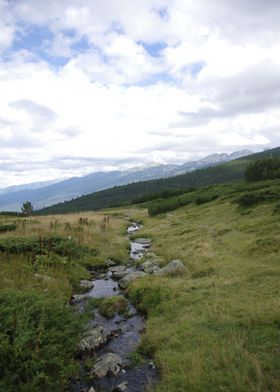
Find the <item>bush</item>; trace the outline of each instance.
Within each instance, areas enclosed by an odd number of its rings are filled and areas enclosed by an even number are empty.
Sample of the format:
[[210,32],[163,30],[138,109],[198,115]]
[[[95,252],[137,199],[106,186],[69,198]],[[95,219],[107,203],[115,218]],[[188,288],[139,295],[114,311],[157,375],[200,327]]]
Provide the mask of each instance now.
[[112,318],[115,314],[120,313],[118,314],[123,314],[127,313],[128,309],[128,301],[125,297],[121,296],[112,296],[114,297],[104,298],[91,298],[87,306],[87,310],[90,310],[93,306],[93,308],[97,307],[100,313],[104,316],[108,318]]
[[264,159],[258,160],[255,162],[249,164],[246,169],[244,173],[244,178],[245,176],[246,181],[250,182],[257,181],[280,178],[280,159],[275,158],[271,159]]
[[0,233],[2,233],[16,230],[16,225],[14,224],[2,224],[4,225],[0,225]]
[[0,251],[9,253],[13,254],[28,253],[32,253],[38,255],[45,254],[51,252],[63,257],[73,258],[80,259],[86,256],[97,256],[97,251],[88,247],[79,245],[72,239],[61,237],[53,236],[44,238],[12,237],[4,238],[0,240]]
[[73,358],[82,333],[81,329],[82,319],[76,315],[71,308],[64,305],[59,300],[31,292],[21,293],[13,289],[0,291],[0,312],[1,316],[0,331],[0,391],[11,392],[16,390],[22,392],[44,392],[64,390],[70,377],[76,370],[76,364]]
[[271,188],[258,191],[251,191],[242,193],[236,200],[237,203],[242,207],[248,207],[257,204],[261,202],[272,202],[280,199],[280,190],[275,187],[276,188]]
[[205,203],[210,202],[218,198],[220,196],[217,194],[210,193],[206,193],[197,197],[195,201],[197,205],[200,205]]

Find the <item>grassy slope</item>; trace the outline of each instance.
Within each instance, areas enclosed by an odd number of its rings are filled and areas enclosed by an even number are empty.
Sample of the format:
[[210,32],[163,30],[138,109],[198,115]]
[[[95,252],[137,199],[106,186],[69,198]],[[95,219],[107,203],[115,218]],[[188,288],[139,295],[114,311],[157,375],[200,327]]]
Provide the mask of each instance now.
[[[5,244],[12,240],[14,244],[28,243],[32,237],[38,245],[41,238],[52,236],[64,236],[66,242],[74,239],[76,244],[95,249],[93,256],[90,252],[81,258],[70,252],[81,248],[67,247],[69,258],[59,257],[48,251],[48,247],[44,247],[44,254],[35,256],[32,252],[15,254],[0,251],[0,391],[11,392],[17,391],[22,392],[52,392],[68,390],[67,386],[70,376],[77,373],[79,363],[75,356],[77,348],[86,324],[86,317],[76,314],[73,309],[69,307],[68,302],[72,294],[79,292],[78,284],[80,280],[90,278],[90,273],[85,266],[103,263],[108,257],[114,257],[120,261],[126,259],[128,255],[128,242],[125,237],[127,221],[123,219],[123,214],[110,216],[110,222],[103,223],[104,214],[86,213],[90,225],[81,225],[79,222],[80,214],[61,216],[22,219],[0,216],[0,226],[13,222],[18,224],[17,230],[0,235],[0,244]],[[67,221],[67,230],[64,229]]]
[[151,236],[154,240],[153,250],[167,261],[179,258],[187,265],[192,274],[190,278],[186,276],[174,278],[151,278],[135,282],[130,291],[132,298],[149,313],[147,332],[142,344],[142,350],[155,353],[156,362],[162,371],[162,379],[156,390],[157,392],[218,391],[280,391],[280,362],[279,341],[280,337],[279,284],[280,269],[279,262],[279,242],[280,236],[279,215],[273,214],[274,203],[260,205],[252,210],[240,210],[226,198],[199,206],[192,205],[179,209],[175,212],[153,218],[144,217],[145,235]]
[[[74,239],[76,243],[96,249],[98,255],[90,260],[85,259],[80,262],[77,259],[74,264],[59,265],[47,266],[40,266],[40,271],[35,270],[29,256],[22,254],[15,256],[0,252],[0,260],[1,264],[0,275],[0,289],[9,288],[16,288],[22,290],[35,288],[42,291],[46,288],[56,295],[61,296],[64,300],[68,300],[72,294],[73,284],[78,283],[80,279],[89,277],[90,275],[84,264],[103,263],[107,258],[114,257],[120,261],[127,257],[127,249],[128,243],[124,236],[127,223],[123,219],[123,215],[120,216],[116,215],[110,217],[110,222],[105,224],[105,229],[102,230],[101,225],[105,214],[97,213],[87,213],[86,216],[91,225],[79,225],[79,218],[86,215],[74,214],[65,216],[61,215],[31,218],[24,219],[12,218],[4,216],[0,217],[0,224],[2,225],[7,223],[16,222],[20,223],[15,231],[1,234],[0,241],[6,238],[13,237],[36,238],[49,236],[54,235],[65,237],[69,236]],[[38,281],[33,275],[38,272],[50,276],[52,280]],[[70,225],[65,231],[65,223]],[[51,222],[55,225],[50,229]],[[25,219],[26,225],[21,224]]]
[[[103,220],[103,214],[89,212],[79,215],[36,217],[37,223],[32,218],[25,227],[19,227],[16,232],[1,234],[1,238],[18,235],[37,236],[50,233],[50,222],[58,220],[55,232],[65,236],[71,235],[82,244],[90,246],[98,250],[97,262],[114,256],[123,261],[127,256],[127,242],[124,238],[127,214],[145,222],[141,235],[147,235],[153,238],[153,250],[167,261],[179,257],[191,271],[191,276],[172,277],[166,278],[153,276],[134,282],[129,291],[131,298],[149,315],[146,333],[143,338],[141,350],[153,354],[162,374],[161,380],[156,388],[156,392],[235,391],[280,391],[280,381],[279,335],[280,327],[279,298],[279,239],[280,235],[279,213],[274,214],[275,203],[261,204],[251,209],[241,209],[226,196],[200,206],[192,204],[169,213],[149,218],[144,208],[119,209],[108,211],[111,217],[108,227],[102,232],[100,225]],[[52,277],[51,281],[35,280],[32,263],[23,255],[9,258],[1,254],[0,289],[13,287],[20,291],[33,290],[45,294],[46,289],[63,303],[69,298],[73,285],[79,278],[88,276],[82,264],[75,269],[71,266],[48,267],[39,272]],[[78,220],[80,216],[86,217],[94,223],[80,231]],[[72,229],[65,231],[65,222],[69,222]],[[6,223],[15,220],[2,218],[1,222]]]
[[178,176],[163,179],[140,182],[118,187],[112,188],[80,197],[68,202],[60,203],[46,208],[39,211],[40,214],[66,213],[78,211],[96,210],[100,209],[128,204],[135,198],[147,193],[158,192],[165,189],[180,188],[192,186],[200,186],[239,180],[243,177],[244,170],[250,161],[267,157],[279,157],[280,153],[280,147],[257,154],[251,155],[220,165],[204,169]]

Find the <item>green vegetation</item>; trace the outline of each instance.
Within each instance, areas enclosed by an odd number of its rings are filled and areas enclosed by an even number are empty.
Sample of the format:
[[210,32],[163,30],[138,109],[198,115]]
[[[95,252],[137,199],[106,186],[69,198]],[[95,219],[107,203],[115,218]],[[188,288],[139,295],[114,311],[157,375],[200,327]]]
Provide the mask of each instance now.
[[[7,216],[0,217],[1,227],[12,223],[15,227],[14,231],[4,231],[0,238],[0,387],[0,391],[11,392],[15,391],[24,392],[34,391],[53,392],[66,390],[71,376],[75,375],[79,365],[76,355],[78,344],[85,327],[85,318],[75,313],[68,303],[73,293],[77,293],[80,280],[91,278],[86,267],[104,263],[107,258],[114,258],[120,261],[127,257],[127,241],[124,235],[128,221],[123,219],[124,213],[116,213],[109,215],[89,213],[85,216],[75,215],[49,217],[41,217],[36,220]],[[121,301],[114,306],[122,311]],[[107,313],[111,309],[107,304]]]
[[31,216],[33,212],[33,207],[31,203],[32,202],[27,201],[25,203],[24,201],[22,208],[21,207],[22,213],[25,216]]
[[278,158],[269,158],[267,159],[263,159],[250,163],[246,169],[244,173],[244,178],[245,176],[246,181],[250,182],[257,181],[262,181],[271,179],[280,178],[280,159]]
[[87,305],[88,310],[89,309],[94,308],[98,308],[99,312],[106,317],[111,318],[117,313],[122,314],[126,314],[128,311],[128,302],[126,298],[122,296],[113,296],[113,297],[94,299],[95,298],[90,299]]
[[71,310],[55,298],[34,292],[20,292],[13,289],[0,291],[0,312],[1,316],[0,331],[0,391],[11,392],[16,390],[24,392],[54,391],[61,390],[67,386],[67,379],[77,371],[77,364],[73,359],[82,333],[81,322]]
[[145,217],[144,211],[135,211],[135,218],[143,220],[144,227],[142,235],[153,237],[153,251],[167,262],[174,259],[181,259],[190,271],[190,276],[167,277],[153,276],[133,282],[129,289],[129,294],[134,303],[148,315],[147,331],[142,340],[140,352],[154,356],[157,365],[161,371],[161,379],[155,390],[156,392],[237,391],[280,391],[280,354],[279,350],[280,328],[279,303],[279,278],[280,274],[279,255],[279,240],[280,236],[279,215],[274,212],[278,205],[274,198],[267,198],[256,204],[250,205],[250,209],[239,206],[235,199],[243,193],[279,190],[279,180],[250,184],[243,183],[215,186],[212,190],[219,191],[219,198],[204,204],[191,203],[172,212],[152,217]]
[[57,204],[43,209],[36,212],[40,214],[55,214],[97,210],[105,208],[128,205],[136,201],[137,203],[141,202],[142,197],[144,202],[152,200],[156,197],[164,198],[164,192],[173,192],[178,196],[185,188],[185,194],[191,188],[237,181],[243,179],[245,169],[250,163],[260,159],[269,158],[276,158],[280,156],[280,148],[276,148],[270,150],[240,158],[236,160],[223,164],[203,169],[177,176],[163,179],[138,182],[122,186],[116,186],[112,188],[82,196],[67,202]]
[[[140,206],[123,207],[101,213],[94,213],[48,216],[36,216],[36,220],[17,216],[0,215],[0,225],[16,225],[13,231],[3,230],[0,237],[0,390],[11,392],[16,389],[21,392],[34,391],[54,392],[67,389],[68,377],[76,372],[75,351],[84,326],[80,316],[74,314],[68,303],[73,292],[77,292],[79,280],[91,277],[86,267],[102,264],[107,258],[126,263],[128,242],[124,237],[130,219],[143,223],[141,236],[153,238],[151,251],[160,257],[163,265],[171,260],[180,259],[189,270],[188,274],[173,276],[152,275],[135,281],[129,287],[128,294],[135,305],[148,316],[147,328],[138,351],[133,354],[136,364],[143,354],[152,355],[161,373],[160,381],[155,388],[155,392],[214,392],[218,391],[241,392],[278,392],[280,388],[280,354],[279,349],[280,327],[279,302],[279,243],[280,179],[253,182],[237,181],[250,161],[268,157],[265,152],[220,166],[169,179],[130,185],[86,196],[62,205],[68,213],[72,209],[96,208],[106,204],[127,203],[143,194]],[[102,314],[112,318],[114,312],[127,313],[127,301],[120,296],[103,300],[93,300],[89,305],[98,307]],[[61,205],[52,210],[59,213]],[[270,154],[279,154],[279,148]],[[225,179],[230,179],[230,183],[223,183]],[[202,188],[190,189],[194,185]]]
[[9,223],[11,224],[4,224],[0,225],[0,234],[3,233],[10,231],[12,231],[16,230],[16,226],[17,228],[16,224],[12,223],[13,224]]

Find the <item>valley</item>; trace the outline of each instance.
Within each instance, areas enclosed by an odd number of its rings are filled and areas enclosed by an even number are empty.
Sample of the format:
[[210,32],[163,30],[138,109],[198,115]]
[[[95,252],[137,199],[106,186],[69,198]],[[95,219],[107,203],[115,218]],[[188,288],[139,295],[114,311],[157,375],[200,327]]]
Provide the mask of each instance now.
[[[128,268],[131,264],[130,247],[126,232],[132,221],[143,225],[139,234],[131,231],[132,242],[138,237],[151,239],[150,250],[134,265],[141,269],[143,263],[152,261],[156,268],[125,286],[124,296],[146,319],[145,331],[133,355],[135,367],[146,358],[154,363],[160,375],[152,390],[157,392],[214,391],[278,391],[280,387],[279,368],[279,240],[280,236],[279,217],[279,179],[251,184],[244,183],[216,185],[215,192],[217,197],[197,203],[198,194],[187,204],[153,216],[148,215],[146,204],[107,209],[99,212],[86,212],[61,215],[34,216],[23,218],[1,216],[1,225],[13,225],[10,231],[6,231],[0,236],[1,278],[1,313],[7,316],[0,326],[2,359],[0,366],[5,377],[1,381],[0,387],[6,391],[13,391],[16,384],[20,390],[47,391],[68,390],[70,379],[79,374],[78,346],[84,335],[90,314],[86,312],[78,315],[66,306],[73,294],[84,294],[79,281],[93,279],[90,271],[109,270],[108,262]],[[107,317],[116,317],[121,308],[113,305],[110,301],[104,304],[92,301],[91,307],[95,312],[101,305]],[[159,274],[155,271],[165,266],[173,260],[180,260],[186,267],[182,270]],[[264,197],[251,199],[250,206],[240,203],[248,193]],[[95,353],[85,363],[89,370],[95,365]],[[56,351],[55,369],[49,366],[49,356]],[[37,321],[31,323],[28,314],[34,314],[34,305],[38,316]],[[103,385],[105,391],[111,391],[114,383]],[[13,337],[13,346],[7,339]],[[24,303],[24,313],[19,309]],[[53,335],[42,332],[51,330]],[[69,339],[69,344],[64,345],[65,339]],[[52,321],[47,323],[46,314]],[[11,365],[7,367],[7,357]]]

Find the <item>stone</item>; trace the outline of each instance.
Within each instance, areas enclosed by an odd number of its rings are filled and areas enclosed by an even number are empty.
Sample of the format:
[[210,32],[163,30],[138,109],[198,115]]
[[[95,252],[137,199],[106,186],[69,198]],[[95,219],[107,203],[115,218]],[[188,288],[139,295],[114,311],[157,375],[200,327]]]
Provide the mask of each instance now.
[[114,391],[112,392],[126,392],[128,389],[128,382],[124,381],[126,382],[124,382],[120,384],[112,390]]
[[149,362],[148,364],[150,368],[154,370],[156,367],[153,361],[149,361]]
[[76,294],[72,296],[71,300],[71,304],[75,304],[80,302],[89,296],[86,295],[88,294]]
[[152,260],[148,260],[140,265],[139,269],[142,271],[143,271],[148,274],[151,274],[159,270],[159,267],[156,262]]
[[87,280],[81,280],[80,283],[80,287],[87,289],[91,289],[94,285],[95,284],[91,281]]
[[92,329],[87,331],[85,335],[85,336],[80,343],[80,351],[84,352],[85,351],[89,352],[94,350],[100,346],[101,345],[106,343],[108,339],[109,334],[107,332],[102,326],[97,326]]
[[108,267],[111,267],[116,265],[116,264],[113,260],[109,259],[108,258],[105,262]]
[[166,266],[155,272],[156,274],[161,275],[173,275],[182,274],[188,272],[188,270],[182,262],[183,261],[178,260],[174,260],[170,262],[166,265]]
[[119,282],[119,284],[120,288],[125,289],[128,287],[131,282],[139,278],[146,276],[146,273],[142,271],[135,271],[137,272],[133,272],[129,273],[122,278]]
[[121,369],[122,365],[122,361],[121,357],[114,353],[107,353],[97,360],[95,364],[91,370],[91,374],[94,375],[99,378],[105,377],[105,376],[110,374],[116,376],[119,372]]
[[142,245],[150,245],[152,241],[151,239],[147,238],[138,238],[133,241],[135,242]]
[[126,267],[124,266],[118,266],[114,267],[111,267],[109,270],[110,273],[112,278],[117,280],[123,278],[126,274],[130,273],[126,270]]

